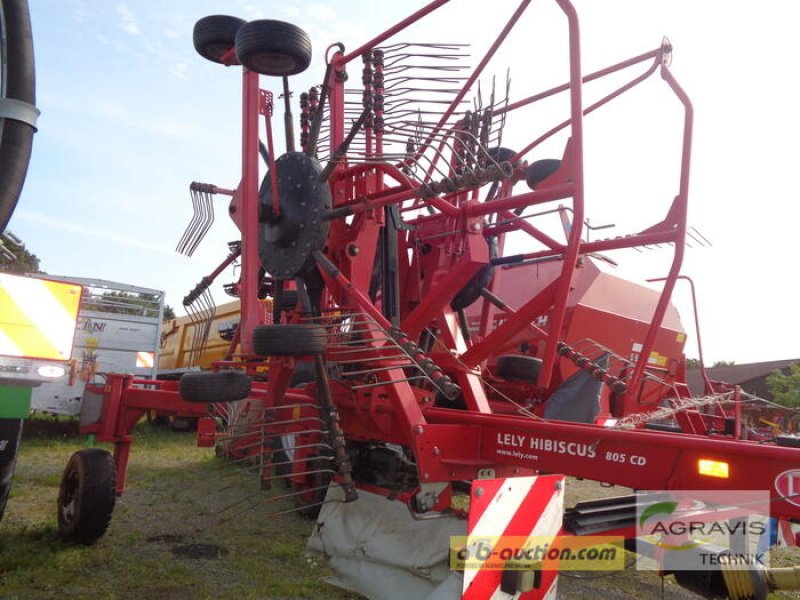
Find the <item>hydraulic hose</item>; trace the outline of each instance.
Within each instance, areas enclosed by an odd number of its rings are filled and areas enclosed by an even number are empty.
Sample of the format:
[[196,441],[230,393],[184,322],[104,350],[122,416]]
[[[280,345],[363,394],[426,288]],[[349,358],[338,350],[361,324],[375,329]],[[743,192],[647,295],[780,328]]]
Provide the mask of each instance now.
[[36,130],[35,123],[38,112],[35,108],[35,78],[33,42],[28,4],[27,0],[0,0],[0,53],[4,70],[0,90],[0,233],[5,229],[18,201],[25,179],[31,155],[33,135]]

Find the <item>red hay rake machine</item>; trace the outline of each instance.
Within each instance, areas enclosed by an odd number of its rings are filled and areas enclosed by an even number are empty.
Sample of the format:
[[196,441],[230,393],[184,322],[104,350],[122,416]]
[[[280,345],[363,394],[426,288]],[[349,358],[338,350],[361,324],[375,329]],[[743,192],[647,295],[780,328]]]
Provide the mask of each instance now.
[[[178,249],[190,255],[212,223],[214,196],[230,196],[229,213],[241,233],[222,263],[183,300],[196,325],[198,349],[215,311],[208,288],[236,260],[240,278],[225,288],[241,302],[240,319],[227,356],[210,370],[184,374],[179,382],[147,381],[111,373],[84,398],[83,431],[116,445],[114,460],[93,450],[75,456],[66,472],[59,502],[61,531],[88,544],[103,536],[117,495],[122,494],[133,426],[148,409],[203,416],[197,436],[229,460],[258,471],[260,487],[318,519],[310,545],[325,552],[342,583],[371,597],[455,598],[554,597],[557,570],[447,569],[448,535],[578,535],[590,532],[635,537],[636,512],[631,496],[580,504],[564,514],[562,474],[642,490],[769,490],[771,515],[785,524],[800,517],[794,482],[800,480],[800,439],[787,433],[754,436],[748,427],[748,411],[755,402],[735,388],[708,381],[703,397],[693,397],[685,382],[684,331],[672,302],[687,240],[687,208],[693,113],[691,103],[669,68],[670,43],[585,75],[581,69],[578,15],[568,0],[557,0],[569,41],[565,84],[513,99],[510,86],[480,84],[497,53],[520,28],[530,2],[523,0],[472,67],[466,44],[402,42],[404,32],[448,3],[436,0],[354,50],[337,43],[327,47],[322,82],[299,96],[299,140],[295,139],[289,81],[312,63],[311,41],[301,29],[286,22],[209,15],[194,28],[194,45],[203,58],[242,71],[242,174],[235,190],[194,182],[191,187],[196,214]],[[584,119],[648,79],[658,78],[684,116],[677,187],[663,217],[645,228],[611,238],[587,241],[584,176]],[[703,572],[675,572],[680,583],[701,593],[753,599],[788,583],[776,569],[745,569],[725,560]],[[673,255],[660,289],[616,276],[610,253],[665,244]],[[565,97],[563,119],[512,147],[504,144],[545,99]],[[261,87],[261,75],[280,85],[284,102],[285,153],[276,154],[273,93]],[[604,96],[586,105],[583,93],[593,82],[636,72]],[[539,156],[546,141],[562,148],[556,158]],[[88,469],[104,472],[106,488],[84,476]],[[259,183],[259,159],[267,172]]]

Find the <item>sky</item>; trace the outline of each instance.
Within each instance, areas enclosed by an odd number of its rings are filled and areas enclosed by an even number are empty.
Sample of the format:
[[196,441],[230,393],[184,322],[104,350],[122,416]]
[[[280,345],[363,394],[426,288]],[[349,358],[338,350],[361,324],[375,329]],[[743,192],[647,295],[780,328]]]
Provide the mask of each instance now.
[[[225,257],[228,242],[239,237],[227,215],[227,197],[217,197],[215,225],[190,259],[174,249],[192,215],[189,185],[194,180],[234,189],[240,177],[240,71],[203,60],[191,45],[194,22],[210,14],[229,14],[248,20],[268,18],[293,22],[308,32],[314,46],[311,68],[290,80],[295,95],[322,81],[325,47],[340,41],[351,51],[426,3],[422,2],[191,0],[117,2],[106,0],[31,0],[37,78],[37,104],[42,113],[24,191],[9,227],[41,261],[41,268],[50,274],[104,279],[166,291],[166,302],[182,314],[181,298]],[[793,183],[800,158],[800,90],[796,83],[794,37],[800,6],[784,0],[643,2],[639,0],[573,0],[581,20],[584,73],[656,48],[667,35],[674,48],[671,70],[692,101],[695,112],[688,220],[711,244],[687,249],[683,270],[696,286],[705,362],[734,361],[738,364],[800,357],[796,237],[800,219],[800,199]],[[587,215],[592,225],[616,225],[594,236],[634,232],[663,218],[676,190],[681,111],[657,77],[585,120]],[[524,22],[488,72],[503,80],[510,71],[512,100],[565,82],[564,20],[551,0],[534,0]],[[477,0],[455,0],[396,40],[472,44],[473,57],[480,57],[516,4],[507,0],[490,4]],[[557,122],[558,104],[507,123],[503,143],[523,143]],[[635,277],[663,277],[672,255],[665,248],[623,255]],[[674,298],[690,336],[686,355],[697,357],[692,308],[686,286],[680,284]],[[213,291],[219,303],[227,300],[220,287],[237,276],[228,270]],[[279,94],[281,82],[262,77],[261,86]],[[557,157],[564,140],[552,142],[553,156],[532,156],[530,160]]]

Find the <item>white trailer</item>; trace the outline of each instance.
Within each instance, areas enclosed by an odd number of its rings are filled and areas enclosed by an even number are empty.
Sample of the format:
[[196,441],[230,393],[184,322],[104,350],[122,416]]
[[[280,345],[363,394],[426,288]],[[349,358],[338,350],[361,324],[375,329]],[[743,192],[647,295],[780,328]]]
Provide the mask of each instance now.
[[69,416],[78,416],[86,383],[100,379],[103,373],[128,373],[137,377],[156,378],[164,302],[164,291],[104,280],[47,275],[49,278],[79,284],[84,288],[78,317],[70,367],[65,375],[46,386],[35,387],[31,400],[31,410]]

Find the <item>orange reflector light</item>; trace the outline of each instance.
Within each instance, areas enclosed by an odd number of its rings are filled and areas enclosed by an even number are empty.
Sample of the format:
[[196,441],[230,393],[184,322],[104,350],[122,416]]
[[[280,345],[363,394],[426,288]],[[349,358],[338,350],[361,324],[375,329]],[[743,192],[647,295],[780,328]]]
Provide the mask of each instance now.
[[729,464],[726,462],[717,461],[708,459],[698,459],[698,473],[701,475],[720,478],[729,478]]

